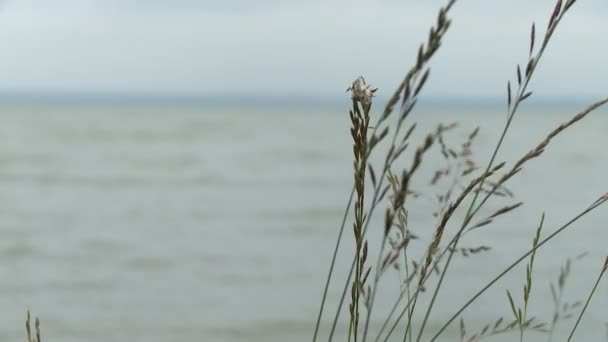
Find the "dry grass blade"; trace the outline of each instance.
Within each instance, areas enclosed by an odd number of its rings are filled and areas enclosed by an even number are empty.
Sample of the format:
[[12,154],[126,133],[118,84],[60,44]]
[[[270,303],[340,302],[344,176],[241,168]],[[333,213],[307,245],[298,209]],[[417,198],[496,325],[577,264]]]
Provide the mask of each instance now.
[[[424,44],[418,49],[417,60],[416,64],[410,69],[399,86],[398,86],[393,95],[389,100],[381,117],[379,122],[383,122],[393,111],[396,104],[402,99],[402,107],[407,102],[412,93],[410,89],[413,87],[412,82],[419,74],[441,45],[443,37],[449,28],[451,21],[448,19],[447,14],[456,2],[456,0],[450,0],[444,7],[440,9],[437,19],[437,25],[431,28],[429,36],[426,45],[426,50]],[[406,116],[410,109],[404,112],[403,115]],[[420,83],[416,88],[421,87]]]
[[504,166],[504,162],[493,169],[472,180],[469,184],[461,193],[457,199],[451,204],[443,215],[439,225],[435,231],[433,239],[427,251],[424,265],[421,269],[420,279],[421,283],[426,276],[427,269],[431,264],[436,251],[438,247],[448,222],[456,210],[469,193],[485,178],[490,176]]
[[[468,342],[477,342],[485,338],[512,332],[518,327],[517,320],[513,320],[508,324],[503,324],[505,318],[501,317],[492,323],[485,324],[483,328],[472,334],[468,338],[464,339]],[[523,327],[526,330],[530,330],[545,333],[548,331],[544,328],[546,324],[542,322],[537,323],[536,318],[533,317],[524,322]]]
[[503,207],[499,209],[488,217],[484,219],[483,219],[478,223],[469,228],[467,231],[470,231],[481,227],[489,224],[493,222],[493,219],[501,215],[503,215],[512,211],[518,208],[522,205],[523,205],[523,202],[519,202],[513,205]]
[[[510,173],[514,174],[518,172],[524,164],[529,160],[537,157],[543,153],[546,147],[551,141],[554,138],[567,128],[571,126],[584,118],[589,114],[600,107],[608,103],[608,97],[595,103],[591,105],[581,112],[580,112],[568,121],[563,123],[548,134],[547,136],[537,147],[530,151],[524,157],[517,161],[515,165]],[[503,177],[508,178],[510,174],[508,174]]]
[[558,0],[553,11],[553,13],[550,18],[548,26],[549,28],[554,24],[560,13],[562,8],[562,0]]
[[511,86],[510,81],[508,81],[507,87],[507,91],[508,107],[511,108],[512,97]]
[[372,183],[373,186],[376,187],[377,182],[375,174],[375,172],[372,165],[370,164],[368,164],[368,169]]
[[604,263],[595,283],[585,303],[584,307],[583,307],[579,316],[569,336],[567,341],[570,342],[583,316],[596,290],[604,274],[608,269],[608,255],[605,259]]
[[516,72],[517,74],[518,86],[521,86],[521,83],[522,79],[520,66],[521,65],[517,64],[517,72]]
[[500,177],[498,181],[493,185],[491,189],[482,200],[479,204],[472,212],[470,216],[472,217],[476,215],[489,198],[510,179],[521,171],[527,162],[538,157],[544,152],[546,147],[550,144],[553,139],[565,130],[583,119],[596,110],[605,105],[608,104],[608,98],[605,98],[594,103],[575,115],[569,120],[561,124],[550,132],[539,144],[528,152],[517,161],[509,172]]
[[417,96],[426,82],[430,73],[430,69],[427,69],[423,75],[421,80],[417,86],[414,92],[414,96]]
[[[531,56],[533,52],[534,48],[535,40],[535,23],[532,23],[530,39],[530,48],[529,55]],[[519,65],[518,67],[518,72],[519,70]]]
[[473,255],[492,250],[490,246],[478,246],[476,247],[461,247],[454,251],[454,253],[456,253],[460,254],[464,257],[470,257],[468,256]]

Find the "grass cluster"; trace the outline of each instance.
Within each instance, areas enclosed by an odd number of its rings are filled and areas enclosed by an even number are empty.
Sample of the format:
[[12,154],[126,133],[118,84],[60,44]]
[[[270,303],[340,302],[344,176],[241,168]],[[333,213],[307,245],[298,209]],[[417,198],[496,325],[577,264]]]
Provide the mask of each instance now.
[[[375,90],[362,77],[355,80],[348,89],[351,94],[350,120],[354,159],[354,185],[347,204],[334,249],[312,340],[321,339],[320,328],[341,244],[348,238],[344,233],[347,223],[352,216],[355,253],[327,337],[330,342],[334,339],[343,306],[348,302],[348,336],[338,339],[352,341],[435,341],[458,319],[461,341],[476,341],[507,332],[517,333],[521,342],[529,330],[546,333],[550,342],[558,323],[575,318],[568,340],[572,338],[608,266],[608,259],[597,262],[598,276],[585,301],[567,302],[562,298],[572,262],[581,262],[583,255],[567,260],[551,290],[555,310],[551,320],[544,322],[530,315],[529,301],[534,292],[535,258],[537,251],[564,231],[571,228],[578,220],[608,201],[608,193],[598,194],[597,200],[583,208],[569,220],[547,232],[544,213],[539,213],[540,219],[529,249],[485,284],[441,325],[433,331],[428,330],[429,320],[438,304],[438,295],[446,285],[444,279],[456,255],[475,256],[490,250],[490,246],[461,247],[463,237],[493,223],[504,216],[515,213],[523,204],[514,200],[508,185],[527,164],[540,157],[556,137],[608,102],[608,97],[591,104],[551,131],[519,158],[508,162],[499,162],[498,157],[506,137],[523,103],[532,96],[529,85],[560,24],[573,8],[576,0],[559,0],[551,10],[548,22],[541,35],[534,22],[530,29],[527,60],[515,67],[514,82],[508,81],[506,89],[506,120],[487,164],[480,168],[475,161],[471,149],[479,130],[475,127],[461,145],[453,147],[446,144],[445,133],[453,129],[455,125],[440,125],[419,141],[413,141],[412,133],[417,127],[409,119],[430,76],[430,63],[440,49],[452,23],[451,10],[458,0],[450,0],[441,9],[426,41],[419,47],[415,62],[380,113],[373,110]],[[439,151],[448,165],[432,173],[431,185],[444,184],[443,190],[436,197],[439,208],[435,214],[437,221],[431,237],[420,255],[415,255],[410,246],[421,241],[408,225],[409,202],[419,194],[412,188],[412,182],[431,151]],[[477,331],[469,332],[461,314],[491,287],[525,261],[526,267],[522,294],[507,289],[505,303],[513,314],[511,318],[498,318]],[[380,281],[390,269],[398,269],[400,274],[400,292],[387,317],[374,317]],[[379,252],[373,264],[367,237],[370,232],[381,234]],[[483,210],[488,201],[497,197],[509,201],[500,209],[488,212]],[[383,220],[383,227],[370,229],[372,218],[380,210]],[[379,330],[371,332],[371,320],[383,322]],[[448,234],[447,228],[456,225],[456,231]],[[396,331],[402,331],[403,335],[397,336]]]
[[27,335],[27,342],[41,342],[40,333],[40,321],[36,316],[34,326],[34,330],[32,330],[31,322],[30,317],[30,313],[28,309],[25,324],[26,331]]

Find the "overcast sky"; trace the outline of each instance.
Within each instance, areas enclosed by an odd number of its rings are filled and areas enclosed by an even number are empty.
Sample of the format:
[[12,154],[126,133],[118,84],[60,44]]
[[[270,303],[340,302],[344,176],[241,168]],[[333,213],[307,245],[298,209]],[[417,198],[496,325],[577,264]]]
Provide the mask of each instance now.
[[[439,6],[445,2],[437,0],[249,0],[5,0],[0,2],[0,91],[56,91],[188,94],[311,94],[328,95],[344,91],[346,84],[357,76],[363,75],[386,94],[395,86],[414,59],[417,46],[426,38]],[[503,96],[507,79],[514,79],[515,63],[526,63],[530,24],[535,19],[539,33],[543,33],[555,0],[459,0],[452,14],[453,25],[434,63],[427,91],[432,95]],[[608,89],[608,0],[578,0],[548,50],[532,89],[544,96],[605,95]]]

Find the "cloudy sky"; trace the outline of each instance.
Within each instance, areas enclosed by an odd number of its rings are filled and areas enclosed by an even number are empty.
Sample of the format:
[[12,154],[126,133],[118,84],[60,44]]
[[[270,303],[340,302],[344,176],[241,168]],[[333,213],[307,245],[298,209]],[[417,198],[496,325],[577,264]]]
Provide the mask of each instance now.
[[[346,83],[362,74],[372,83],[388,93],[413,61],[418,44],[425,39],[442,0],[212,0],[0,0],[0,91],[35,92],[101,92],[203,95],[207,94],[313,94],[325,96],[344,91]],[[453,25],[440,52],[434,61],[428,93],[438,96],[502,96],[507,79],[514,78],[515,64],[526,62],[530,24],[536,20],[539,33],[543,33],[555,0],[460,0],[453,12]],[[608,91],[608,4],[605,0],[579,0],[564,22],[548,51],[532,88],[543,96],[605,95]]]

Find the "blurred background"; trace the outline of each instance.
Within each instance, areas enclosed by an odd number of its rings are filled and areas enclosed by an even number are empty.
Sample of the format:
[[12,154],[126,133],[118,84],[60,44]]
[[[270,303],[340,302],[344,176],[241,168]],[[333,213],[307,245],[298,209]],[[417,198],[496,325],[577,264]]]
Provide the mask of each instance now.
[[[70,341],[308,341],[312,335],[329,260],[353,179],[346,86],[361,74],[378,89],[375,114],[415,60],[417,48],[425,39],[443,1],[400,0],[352,1],[62,0],[5,0],[0,2],[0,314],[2,340],[23,340],[26,309],[42,319],[42,338]],[[411,122],[418,122],[417,139],[440,123],[459,122],[449,139],[459,145],[478,124],[482,128],[474,149],[479,164],[486,163],[506,117],[506,82],[515,80],[515,65],[527,62],[530,26],[535,20],[538,36],[544,33],[554,0],[458,1],[452,12],[453,24],[432,64],[432,73]],[[488,245],[493,248],[482,257],[456,260],[428,328],[437,328],[480,286],[529,247],[541,213],[546,211],[545,234],[553,231],[608,190],[608,151],[608,111],[601,109],[560,137],[512,183],[510,188],[525,205],[514,214],[465,241],[466,246]],[[550,130],[608,92],[607,3],[602,0],[579,0],[558,28],[529,88],[535,92],[519,112],[498,160],[515,160],[537,144]],[[588,252],[576,265],[566,296],[574,301],[586,298],[606,254],[608,208],[595,211],[538,255],[534,314],[541,321],[550,321],[553,309],[548,283],[555,282],[564,260]],[[512,319],[504,289],[520,294],[525,272],[523,267],[481,299],[478,307],[464,314],[473,331],[501,316]],[[605,338],[608,287],[604,281],[578,331],[579,337],[596,341]],[[411,229],[425,237],[432,233],[436,203],[430,198],[413,201],[410,216]],[[352,249],[349,229],[320,336],[326,336]],[[382,318],[397,295],[398,282],[391,276],[377,311]],[[428,158],[428,171],[443,166],[439,152]],[[414,182],[419,189],[427,186],[432,174],[427,172]],[[495,210],[509,202],[498,201],[487,204]],[[380,244],[370,235],[372,252]],[[456,328],[445,339],[457,340]],[[572,319],[560,327],[568,333]]]

